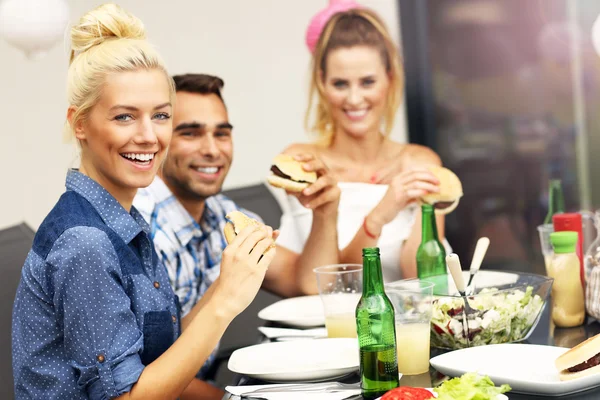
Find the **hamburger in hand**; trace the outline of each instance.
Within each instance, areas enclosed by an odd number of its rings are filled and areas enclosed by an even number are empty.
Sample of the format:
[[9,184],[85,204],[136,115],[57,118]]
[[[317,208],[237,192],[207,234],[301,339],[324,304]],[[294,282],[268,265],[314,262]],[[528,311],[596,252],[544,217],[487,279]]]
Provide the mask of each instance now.
[[[232,211],[226,215],[227,222],[224,228],[224,235],[226,240],[229,245],[241,231],[247,227],[251,225],[264,228],[265,225],[254,219],[249,217],[243,213],[239,211]],[[266,249],[267,251],[275,247],[274,243]]]
[[427,169],[439,180],[439,192],[435,193],[429,193],[421,198],[421,202],[433,205],[436,214],[441,215],[449,214],[451,212],[457,207],[461,197],[463,196],[463,191],[461,182],[457,176],[449,169],[439,166],[428,166]]
[[317,174],[313,171],[309,172],[304,170],[302,167],[302,163],[296,160],[292,156],[285,154],[280,154],[274,158],[271,168],[272,174],[267,177],[267,180],[269,184],[275,187],[282,188],[290,192],[300,192],[309,186],[317,180]]
[[559,373],[559,377],[561,381],[571,380],[600,373],[600,334],[583,342],[564,353],[555,360],[555,365]]

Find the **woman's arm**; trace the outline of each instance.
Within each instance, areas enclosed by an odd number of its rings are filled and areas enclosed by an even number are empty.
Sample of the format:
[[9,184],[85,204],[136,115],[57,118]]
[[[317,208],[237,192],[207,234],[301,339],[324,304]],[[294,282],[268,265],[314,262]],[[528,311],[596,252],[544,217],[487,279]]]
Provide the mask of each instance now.
[[183,393],[213,350],[232,319],[245,309],[254,298],[262,282],[267,268],[275,255],[274,249],[264,252],[273,242],[267,229],[255,230],[255,227],[246,227],[224,251],[221,266],[221,275],[213,284],[214,288],[212,294],[203,307],[199,308],[196,314],[182,334],[168,350],[144,369],[138,380],[129,392],[119,397],[120,400],[155,399],[175,399]]
[[[313,219],[313,223],[310,234],[301,253],[296,253],[282,246],[277,246],[277,254],[270,267],[265,278],[264,286],[267,290],[285,297],[314,294],[318,293],[314,268],[325,265],[339,263],[337,232],[337,218],[333,221]],[[333,217],[337,217],[337,211]]]
[[[427,147],[414,145],[408,145],[401,153],[403,157],[398,157],[386,168],[376,173],[378,182],[390,184],[388,191],[380,202],[367,216],[363,224],[347,247],[341,252],[341,262],[361,263],[361,248],[375,246],[384,226],[395,218],[398,213],[427,193],[439,191],[439,181],[426,169],[426,165],[441,165],[441,161],[438,155]],[[400,257],[400,267],[405,278],[416,277],[416,252],[420,243],[421,229],[420,214],[412,228],[409,237],[403,245]],[[443,236],[443,217],[438,219],[438,227],[441,236]]]
[[386,193],[382,199],[375,207],[365,218],[363,224],[347,247],[342,250],[341,255],[341,262],[361,263],[362,248],[375,246],[384,226],[392,221],[404,208],[424,195],[428,193],[439,191],[437,178],[424,167],[417,167],[406,171],[398,175],[392,180]]
[[351,241],[340,253],[340,262],[345,263],[353,263],[362,264],[362,249],[368,247],[376,247],[378,239],[385,224],[384,222],[380,220],[378,215],[372,211],[364,220],[363,224],[356,233]]
[[[403,245],[401,250],[399,267],[404,278],[413,278],[417,276],[416,254],[421,241],[422,222],[422,218],[420,210],[418,210],[410,235]],[[407,151],[407,158],[406,162],[416,166],[420,166],[433,165],[442,166],[441,158],[435,152],[428,148],[423,146],[411,145],[410,151]],[[436,223],[440,242],[445,238],[444,227],[445,229],[445,217],[442,215],[436,215]]]
[[199,379],[195,378],[190,383],[180,397],[180,400],[221,400],[225,394],[225,391]]
[[[173,345],[157,359],[145,368],[137,381],[129,392],[117,398],[123,400],[128,399],[132,400],[143,399],[175,399],[181,395],[193,379],[215,347],[235,314],[225,307],[221,307],[216,301],[212,301],[200,310],[192,322]],[[212,298],[217,301],[217,296]]]

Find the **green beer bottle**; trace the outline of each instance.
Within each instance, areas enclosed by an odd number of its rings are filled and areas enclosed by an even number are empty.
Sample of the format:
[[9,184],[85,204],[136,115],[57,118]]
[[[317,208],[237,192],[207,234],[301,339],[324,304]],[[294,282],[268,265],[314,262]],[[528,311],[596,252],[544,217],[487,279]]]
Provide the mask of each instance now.
[[361,298],[356,309],[357,330],[360,352],[360,370],[362,395],[364,399],[376,399],[388,391],[399,386],[399,379],[395,327],[395,317],[394,308],[384,290],[379,248],[363,248],[363,289]]
[[448,281],[446,265],[446,252],[442,244],[439,239],[434,210],[434,206],[427,204],[421,205],[422,213],[422,239],[417,251],[416,259],[417,263],[417,278],[429,281],[435,284],[433,290],[433,294],[448,295]]
[[549,187],[549,197],[548,212],[544,220],[544,224],[552,224],[553,222],[552,217],[556,214],[560,214],[565,212],[564,202],[564,198],[562,190],[561,180],[553,179],[555,180],[550,180]]

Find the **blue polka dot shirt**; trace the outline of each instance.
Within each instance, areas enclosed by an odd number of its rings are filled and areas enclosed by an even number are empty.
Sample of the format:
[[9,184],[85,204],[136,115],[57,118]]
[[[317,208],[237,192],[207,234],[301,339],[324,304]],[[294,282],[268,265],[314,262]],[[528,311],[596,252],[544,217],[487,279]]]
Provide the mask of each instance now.
[[171,288],[166,270],[156,255],[148,233],[150,228],[134,207],[129,214],[100,184],[72,169],[67,175],[66,192],[40,226],[24,266],[13,309],[12,341],[15,394],[17,399],[111,399],[130,391],[146,366],[162,354],[176,340],[180,330],[178,301]]

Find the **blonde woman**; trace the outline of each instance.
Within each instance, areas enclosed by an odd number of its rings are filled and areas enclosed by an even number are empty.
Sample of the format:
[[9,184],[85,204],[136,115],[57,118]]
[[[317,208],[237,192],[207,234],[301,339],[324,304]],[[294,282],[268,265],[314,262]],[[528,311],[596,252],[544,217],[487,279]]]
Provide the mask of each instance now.
[[166,153],[172,131],[171,116],[174,98],[174,86],[158,54],[145,39],[144,27],[137,18],[115,5],[104,5],[84,15],[71,31],[72,52],[68,74],[68,130],[77,140],[81,149],[81,169],[68,171],[66,191],[40,226],[23,269],[13,311],[13,367],[16,399],[192,399],[214,398],[214,394],[194,377],[217,343],[230,321],[251,302],[259,288],[275,251],[265,251],[273,243],[269,228],[244,230],[224,252],[220,276],[196,308],[180,321],[179,308],[165,269],[153,249],[148,226],[132,204],[137,189],[151,184]]
[[[424,166],[441,164],[440,157],[430,149],[422,146],[394,142],[389,137],[396,112],[400,105],[403,89],[403,74],[397,49],[380,18],[369,9],[347,7],[347,3],[341,3],[348,9],[333,13],[324,26],[319,26],[322,15],[315,17],[307,35],[319,38],[313,49],[312,77],[307,119],[319,138],[312,144],[295,144],[286,149],[286,153],[314,153],[325,163],[341,189],[337,225],[340,262],[361,262],[361,248],[378,245],[381,249],[384,278],[389,281],[416,276],[416,252],[421,238],[420,213],[414,202],[424,194],[438,191],[438,181]],[[284,213],[277,242],[280,247],[296,253],[303,253],[307,235],[312,223],[311,213],[295,197],[287,196],[283,205]],[[440,216],[437,221],[439,234],[444,236],[444,220]]]

